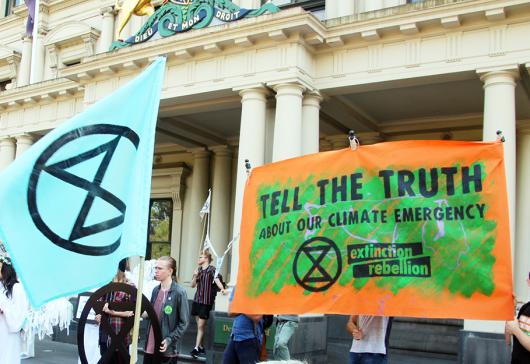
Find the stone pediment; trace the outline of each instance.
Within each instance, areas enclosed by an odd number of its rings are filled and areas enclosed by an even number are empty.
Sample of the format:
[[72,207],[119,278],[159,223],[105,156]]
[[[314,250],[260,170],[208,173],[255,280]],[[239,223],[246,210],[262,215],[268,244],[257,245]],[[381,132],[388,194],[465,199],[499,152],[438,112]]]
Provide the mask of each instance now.
[[58,26],[48,33],[44,42],[49,62],[50,67],[55,74],[57,69],[69,64],[78,63],[85,57],[89,57],[95,54],[95,48],[96,42],[100,35],[100,31],[82,22],[67,22]]
[[0,81],[2,81],[16,78],[16,74],[18,66],[20,62],[21,57],[20,53],[6,46],[0,45]]
[[84,23],[71,21],[73,22],[67,22],[60,25],[48,33],[45,42],[45,46],[52,45],[61,46],[70,44],[82,43],[87,39],[91,39],[95,42],[99,37],[100,31]]
[[3,45],[0,45],[0,62],[4,61],[5,62],[9,59],[16,59],[16,58],[20,59],[20,53],[16,51],[15,50]]

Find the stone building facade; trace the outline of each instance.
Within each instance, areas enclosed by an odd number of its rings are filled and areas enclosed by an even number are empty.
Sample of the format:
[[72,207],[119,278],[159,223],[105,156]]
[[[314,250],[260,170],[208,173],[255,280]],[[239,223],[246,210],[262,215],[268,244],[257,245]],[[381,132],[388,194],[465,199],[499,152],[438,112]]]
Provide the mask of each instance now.
[[[189,286],[204,229],[198,213],[211,187],[212,191],[212,243],[221,252],[240,226],[246,159],[254,166],[310,153],[347,147],[347,131],[355,130],[362,144],[408,139],[494,140],[498,128],[504,132],[514,272],[515,293],[519,302],[529,299],[525,281],[530,263],[530,189],[530,41],[530,0],[322,0],[274,1],[282,11],[225,23],[218,22],[204,28],[156,39],[109,52],[116,30],[126,14],[116,9],[114,0],[40,0],[36,37],[24,33],[28,11],[21,0],[0,0],[0,87],[0,165],[2,169],[30,147],[42,135],[110,93],[138,74],[155,56],[167,55],[166,77],[160,105],[152,186],[153,203],[164,207],[169,228],[166,235],[149,242],[147,256],[169,252],[178,260],[180,281]],[[467,333],[485,333],[498,340],[504,323],[465,321],[462,339],[465,343]],[[147,17],[132,16],[122,32],[122,37],[132,36],[146,22]],[[222,272],[234,281],[238,258],[236,252]],[[264,5],[258,0],[240,0],[233,3],[249,10]]]

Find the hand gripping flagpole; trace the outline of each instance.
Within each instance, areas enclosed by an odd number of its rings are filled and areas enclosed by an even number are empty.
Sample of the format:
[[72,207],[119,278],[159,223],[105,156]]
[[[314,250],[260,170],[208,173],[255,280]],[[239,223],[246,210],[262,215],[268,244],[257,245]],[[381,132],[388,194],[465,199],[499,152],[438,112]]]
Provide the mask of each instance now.
[[140,319],[142,312],[141,312],[143,293],[144,272],[145,258],[144,256],[140,256],[140,262],[138,282],[136,302],[136,305],[134,313],[134,322],[132,340],[131,355],[130,360],[130,364],[135,364],[137,360],[138,349],[139,329]]

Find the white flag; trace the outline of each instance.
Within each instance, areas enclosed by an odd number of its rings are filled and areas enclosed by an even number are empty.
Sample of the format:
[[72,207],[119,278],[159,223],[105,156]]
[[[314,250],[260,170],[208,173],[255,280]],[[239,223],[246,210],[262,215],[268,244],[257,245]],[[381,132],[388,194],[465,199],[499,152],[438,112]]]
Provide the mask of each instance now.
[[210,213],[210,208],[211,194],[211,190],[209,190],[209,193],[207,198],[203,206],[200,211],[200,217],[203,218],[204,218],[204,216]]

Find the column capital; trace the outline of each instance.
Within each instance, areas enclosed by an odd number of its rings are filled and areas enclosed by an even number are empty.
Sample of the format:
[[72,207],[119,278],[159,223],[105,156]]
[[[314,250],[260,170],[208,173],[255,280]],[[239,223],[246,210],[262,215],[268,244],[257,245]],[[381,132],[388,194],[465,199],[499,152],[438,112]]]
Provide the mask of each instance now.
[[254,85],[249,85],[248,87],[240,88],[234,88],[233,91],[239,91],[239,95],[242,97],[242,101],[253,100],[266,101],[267,97],[270,93],[270,92],[264,85],[260,84],[256,84]]
[[215,157],[231,157],[232,155],[232,151],[230,147],[226,145],[217,145],[219,146],[214,146],[209,148],[214,154]]
[[192,148],[194,149],[189,149],[189,152],[191,152],[193,156],[194,159],[208,159],[210,155],[210,151],[205,148]]
[[315,91],[314,91],[304,94],[302,105],[305,106],[314,106],[320,108],[323,99],[322,95],[319,92]]
[[23,42],[27,42],[31,43],[33,38],[33,36],[31,35],[29,35],[24,32],[19,36],[22,38],[20,38]]
[[101,8],[100,9],[100,15],[105,16],[113,16],[117,14],[117,11],[116,11],[114,6],[106,6]]
[[0,148],[5,147],[14,147],[16,143],[16,140],[13,138],[9,136],[5,136],[7,137],[1,137],[0,140]]
[[306,89],[307,88],[303,85],[299,83],[295,82],[288,82],[286,83],[280,83],[273,85],[272,86],[272,87],[276,93],[276,97],[287,95],[296,96],[301,98],[303,97],[303,93]]
[[516,81],[519,77],[519,70],[517,65],[507,65],[505,66],[495,67],[491,68],[477,69],[476,73],[480,76],[480,80],[484,83],[484,87],[496,84],[506,84],[516,86]]
[[35,140],[35,137],[30,134],[24,133],[23,134],[13,135],[13,138],[15,138],[18,145],[19,143],[26,144],[33,144]]
[[48,29],[45,28],[47,27],[45,27],[41,25],[42,26],[37,27],[37,35],[43,37],[47,35],[48,33]]

